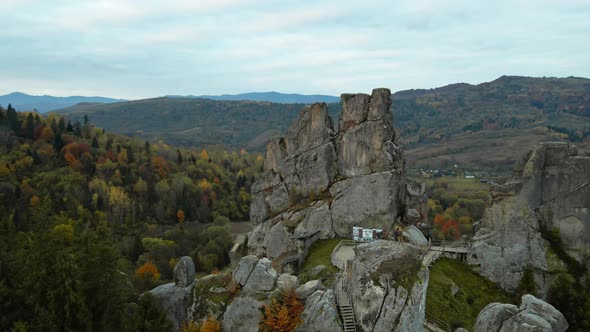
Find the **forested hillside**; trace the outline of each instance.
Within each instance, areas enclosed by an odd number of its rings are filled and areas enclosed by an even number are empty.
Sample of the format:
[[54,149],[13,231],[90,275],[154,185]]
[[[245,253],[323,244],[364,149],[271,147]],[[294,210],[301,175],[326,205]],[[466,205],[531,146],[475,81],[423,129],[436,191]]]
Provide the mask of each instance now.
[[[494,81],[477,85],[455,84],[435,89],[400,91],[392,95],[394,122],[406,146],[409,167],[442,168],[457,164],[473,169],[509,171],[514,163],[536,143],[549,140],[568,140],[587,149],[590,138],[590,80],[582,78],[537,78],[504,76]],[[216,101],[201,99],[156,98],[124,103],[78,105],[57,112],[79,122],[86,115],[99,126],[118,133],[129,134],[153,141],[162,139],[170,144],[203,146],[221,144],[228,147],[262,151],[268,138],[285,132],[289,124],[295,119],[303,104],[278,104],[263,102],[233,101]],[[329,104],[330,113],[335,120],[340,111],[340,103]]]
[[167,330],[166,321],[149,297],[143,297],[137,306],[130,306],[140,293],[172,278],[172,270],[178,257],[188,254],[194,258],[198,270],[208,272],[221,269],[229,263],[227,252],[232,244],[230,221],[248,220],[250,199],[249,189],[255,176],[262,166],[262,157],[239,151],[215,149],[202,150],[179,148],[113,134],[94,127],[89,121],[71,122],[54,115],[44,117],[34,113],[18,113],[10,105],[7,110],[0,108],[0,299],[0,330],[8,331],[16,327],[42,331],[89,330],[143,330],[150,325],[152,331]]

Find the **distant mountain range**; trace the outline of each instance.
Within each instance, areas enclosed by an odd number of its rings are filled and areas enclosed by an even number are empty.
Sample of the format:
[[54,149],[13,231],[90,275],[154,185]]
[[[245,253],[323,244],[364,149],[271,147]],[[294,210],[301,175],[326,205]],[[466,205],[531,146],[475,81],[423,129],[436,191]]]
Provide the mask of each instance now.
[[257,92],[237,94],[210,95],[190,96],[184,96],[170,95],[165,97],[176,98],[203,98],[215,100],[236,101],[263,101],[277,103],[284,103],[295,104],[299,103],[304,104],[310,104],[316,102],[323,102],[330,103],[339,102],[340,98],[335,96],[323,95],[312,95],[290,94],[286,94],[272,91],[270,92]]
[[[6,108],[9,103],[19,111],[31,111],[35,110],[41,113],[45,113],[51,111],[70,107],[82,103],[82,107],[94,104],[107,104],[128,101],[123,99],[116,99],[105,97],[87,97],[81,96],[59,97],[45,95],[43,96],[34,96],[18,92],[14,92],[6,95],[0,96],[0,105]],[[339,97],[326,95],[314,95],[286,94],[272,91],[274,92],[259,92],[236,94],[232,95],[228,94],[219,95],[183,96],[175,95],[165,96],[169,98],[193,99],[200,98],[215,100],[236,101],[255,101],[288,104],[310,104],[316,102],[334,103],[339,101]]]
[[[405,146],[408,165],[414,167],[445,168],[456,164],[468,167],[502,171],[508,171],[517,159],[539,142],[550,140],[568,140],[577,143],[579,148],[586,149],[590,146],[590,80],[583,78],[538,78],[511,76],[503,76],[494,81],[476,85],[456,84],[430,90],[405,90],[392,95],[394,120]],[[113,104],[83,104],[55,111],[74,120],[80,120],[87,114],[92,123],[108,130],[149,140],[162,140],[171,144],[190,146],[222,145],[228,148],[245,148],[251,151],[263,151],[267,140],[274,135],[284,134],[301,109],[310,102],[292,104],[273,103],[265,101],[220,101],[201,98],[171,97],[147,99]],[[334,120],[339,119],[340,103],[329,103],[329,111]]]
[[43,96],[35,96],[17,92],[16,92],[0,96],[0,105],[6,108],[8,104],[10,104],[19,111],[31,111],[35,110],[41,113],[43,113],[58,109],[69,107],[81,103],[107,103],[124,102],[124,99],[117,99],[102,97],[85,97],[81,96],[59,97],[45,95]]

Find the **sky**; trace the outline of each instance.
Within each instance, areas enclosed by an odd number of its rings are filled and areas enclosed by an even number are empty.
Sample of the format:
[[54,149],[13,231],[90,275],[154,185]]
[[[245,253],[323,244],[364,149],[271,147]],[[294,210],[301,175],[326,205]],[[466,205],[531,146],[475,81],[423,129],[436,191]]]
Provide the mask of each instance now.
[[488,1],[466,0],[370,0],[356,1],[334,0],[201,0],[197,1],[165,0],[49,0],[0,0],[0,95],[16,91],[32,94],[101,96],[132,99],[170,95],[193,95],[275,91],[290,93],[339,95],[346,92],[369,92],[376,87],[387,87],[394,91],[416,88],[432,88],[458,82],[479,83],[493,80],[503,75],[590,77],[590,0],[500,0]]

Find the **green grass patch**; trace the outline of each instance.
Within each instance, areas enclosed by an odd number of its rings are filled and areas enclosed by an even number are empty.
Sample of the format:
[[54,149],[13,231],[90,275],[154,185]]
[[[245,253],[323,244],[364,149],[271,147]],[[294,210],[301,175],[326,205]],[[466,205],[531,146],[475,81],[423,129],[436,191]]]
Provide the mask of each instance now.
[[332,265],[331,260],[331,255],[334,249],[341,240],[342,239],[329,239],[325,240],[318,240],[312,245],[307,256],[303,262],[300,272],[300,279],[304,282],[308,281],[311,270],[318,265],[324,265],[327,267],[322,274],[322,277],[328,278],[338,272],[338,268]]
[[[428,287],[427,296],[426,311],[441,320],[449,324],[453,330],[459,327],[463,327],[469,330],[472,330],[478,314],[486,305],[493,302],[510,303],[514,303],[512,296],[503,290],[497,285],[472,271],[470,267],[456,260],[445,258],[440,258],[432,267],[430,271],[430,279]],[[451,290],[453,282],[459,287],[459,291],[453,296]]]

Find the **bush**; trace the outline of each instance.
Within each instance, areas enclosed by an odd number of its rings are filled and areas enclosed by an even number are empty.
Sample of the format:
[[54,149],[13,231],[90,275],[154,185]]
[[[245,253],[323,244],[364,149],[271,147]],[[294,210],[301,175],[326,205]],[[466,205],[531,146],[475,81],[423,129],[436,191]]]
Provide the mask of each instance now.
[[260,324],[261,330],[271,332],[269,331],[289,332],[294,331],[302,322],[301,315],[304,309],[304,304],[297,297],[294,291],[286,291],[278,300],[273,298],[270,305],[264,305],[263,318]]

